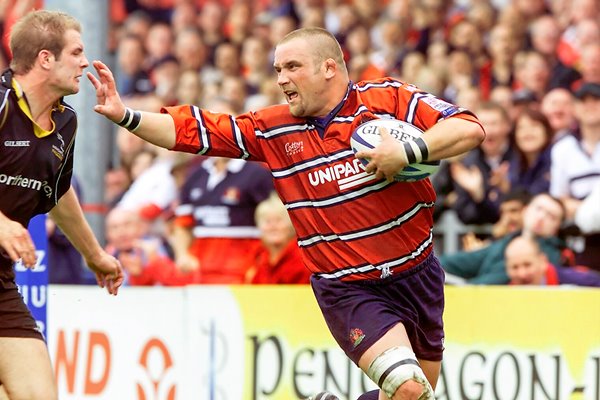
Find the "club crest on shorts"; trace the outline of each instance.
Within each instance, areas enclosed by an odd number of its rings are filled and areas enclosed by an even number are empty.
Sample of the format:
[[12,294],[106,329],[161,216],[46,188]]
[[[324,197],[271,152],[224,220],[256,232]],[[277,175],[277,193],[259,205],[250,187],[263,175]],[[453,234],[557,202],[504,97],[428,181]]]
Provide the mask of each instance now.
[[362,330],[358,328],[354,328],[350,331],[349,338],[350,340],[353,344],[353,348],[356,348],[362,341],[365,337],[365,336]]

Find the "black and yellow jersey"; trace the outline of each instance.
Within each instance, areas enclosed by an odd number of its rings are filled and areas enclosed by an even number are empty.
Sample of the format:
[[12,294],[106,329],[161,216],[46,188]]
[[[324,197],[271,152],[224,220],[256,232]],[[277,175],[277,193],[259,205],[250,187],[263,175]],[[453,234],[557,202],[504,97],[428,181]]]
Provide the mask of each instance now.
[[[53,128],[47,132],[33,121],[26,97],[19,85],[13,78],[11,70],[6,70],[0,78],[0,211],[10,219],[27,226],[31,218],[36,215],[46,213],[54,207],[62,195],[69,189],[73,166],[73,154],[77,121],[75,111],[61,100],[57,103],[52,112]],[[11,286],[14,279],[14,273],[11,261],[0,254],[0,286]]]

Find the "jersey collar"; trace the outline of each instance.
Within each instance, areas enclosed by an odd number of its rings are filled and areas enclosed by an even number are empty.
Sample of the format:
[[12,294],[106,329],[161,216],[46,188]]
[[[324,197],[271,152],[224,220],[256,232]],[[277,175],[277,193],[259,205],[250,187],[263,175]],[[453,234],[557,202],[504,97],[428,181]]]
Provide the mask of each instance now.
[[[21,86],[14,77],[11,77],[11,86],[14,91],[17,98],[17,103],[22,112],[30,119],[33,124],[34,128],[34,133],[36,137],[41,138],[45,137],[53,133],[55,129],[55,122],[51,117],[52,129],[50,130],[46,130],[41,127],[37,123],[33,118],[26,96]],[[64,106],[58,101],[54,106],[52,111],[56,110],[60,112],[64,111]]]
[[343,106],[347,99],[349,95],[353,82],[349,81],[346,93],[344,97],[332,111],[323,117],[312,117],[307,119],[313,124],[317,130],[321,138],[323,138],[325,130],[329,124],[337,114]]

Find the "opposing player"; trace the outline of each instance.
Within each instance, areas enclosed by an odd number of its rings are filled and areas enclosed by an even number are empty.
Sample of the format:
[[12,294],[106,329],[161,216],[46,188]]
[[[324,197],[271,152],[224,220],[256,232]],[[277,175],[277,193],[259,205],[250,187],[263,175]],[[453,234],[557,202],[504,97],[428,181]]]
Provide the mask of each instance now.
[[50,212],[53,219],[83,256],[89,266],[95,273],[99,285],[116,295],[123,278],[121,267],[116,259],[104,252],[86,221],[71,185],[75,133],[77,126],[75,111],[62,101],[62,96],[79,92],[79,80],[89,63],[84,54],[79,22],[62,12],[37,11],[27,15],[15,24],[11,34],[10,45],[13,56],[9,69],[0,77],[0,332],[0,381],[4,388],[0,393],[1,399],[57,399],[58,395],[49,355],[42,336],[17,289],[13,264],[20,259],[28,269],[36,264],[35,248],[26,228],[33,215]]
[[[409,184],[387,180],[411,162],[451,157],[477,146],[484,138],[484,131],[472,114],[405,83],[390,78],[360,83],[350,82],[339,44],[329,32],[318,28],[306,28],[291,32],[276,46],[274,60],[279,85],[289,105],[279,105],[237,116],[214,113],[189,105],[164,108],[161,113],[148,113],[125,108],[117,92],[111,71],[102,62],[93,62],[99,77],[87,74],[97,93],[96,111],[148,141],[169,149],[194,153],[265,161],[271,169],[276,188],[292,219],[306,266],[313,272],[311,285],[329,328],[346,354],[381,388],[380,399],[432,399],[441,364],[443,348],[443,272],[432,250],[432,211],[435,193],[428,179]],[[415,124],[425,132],[412,153],[387,134],[378,148],[356,155],[372,159],[365,171],[375,173],[376,179],[369,179],[350,147],[350,134],[362,121],[381,117],[394,117]]]

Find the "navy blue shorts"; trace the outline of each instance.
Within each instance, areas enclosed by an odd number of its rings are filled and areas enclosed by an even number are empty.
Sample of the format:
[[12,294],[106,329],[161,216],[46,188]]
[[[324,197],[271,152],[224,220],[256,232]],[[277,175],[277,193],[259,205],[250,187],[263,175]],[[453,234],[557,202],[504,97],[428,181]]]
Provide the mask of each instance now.
[[26,305],[21,295],[16,287],[6,289],[0,287],[0,337],[14,337],[35,338],[45,340],[38,328],[36,322]]
[[405,327],[412,346],[417,358],[432,361],[442,361],[444,335],[442,318],[444,306],[444,272],[435,256],[431,254],[420,264],[412,269],[394,274],[386,279],[348,282],[311,277],[311,285],[326,322],[334,338],[350,359],[357,365],[362,354],[398,323],[402,323]]

